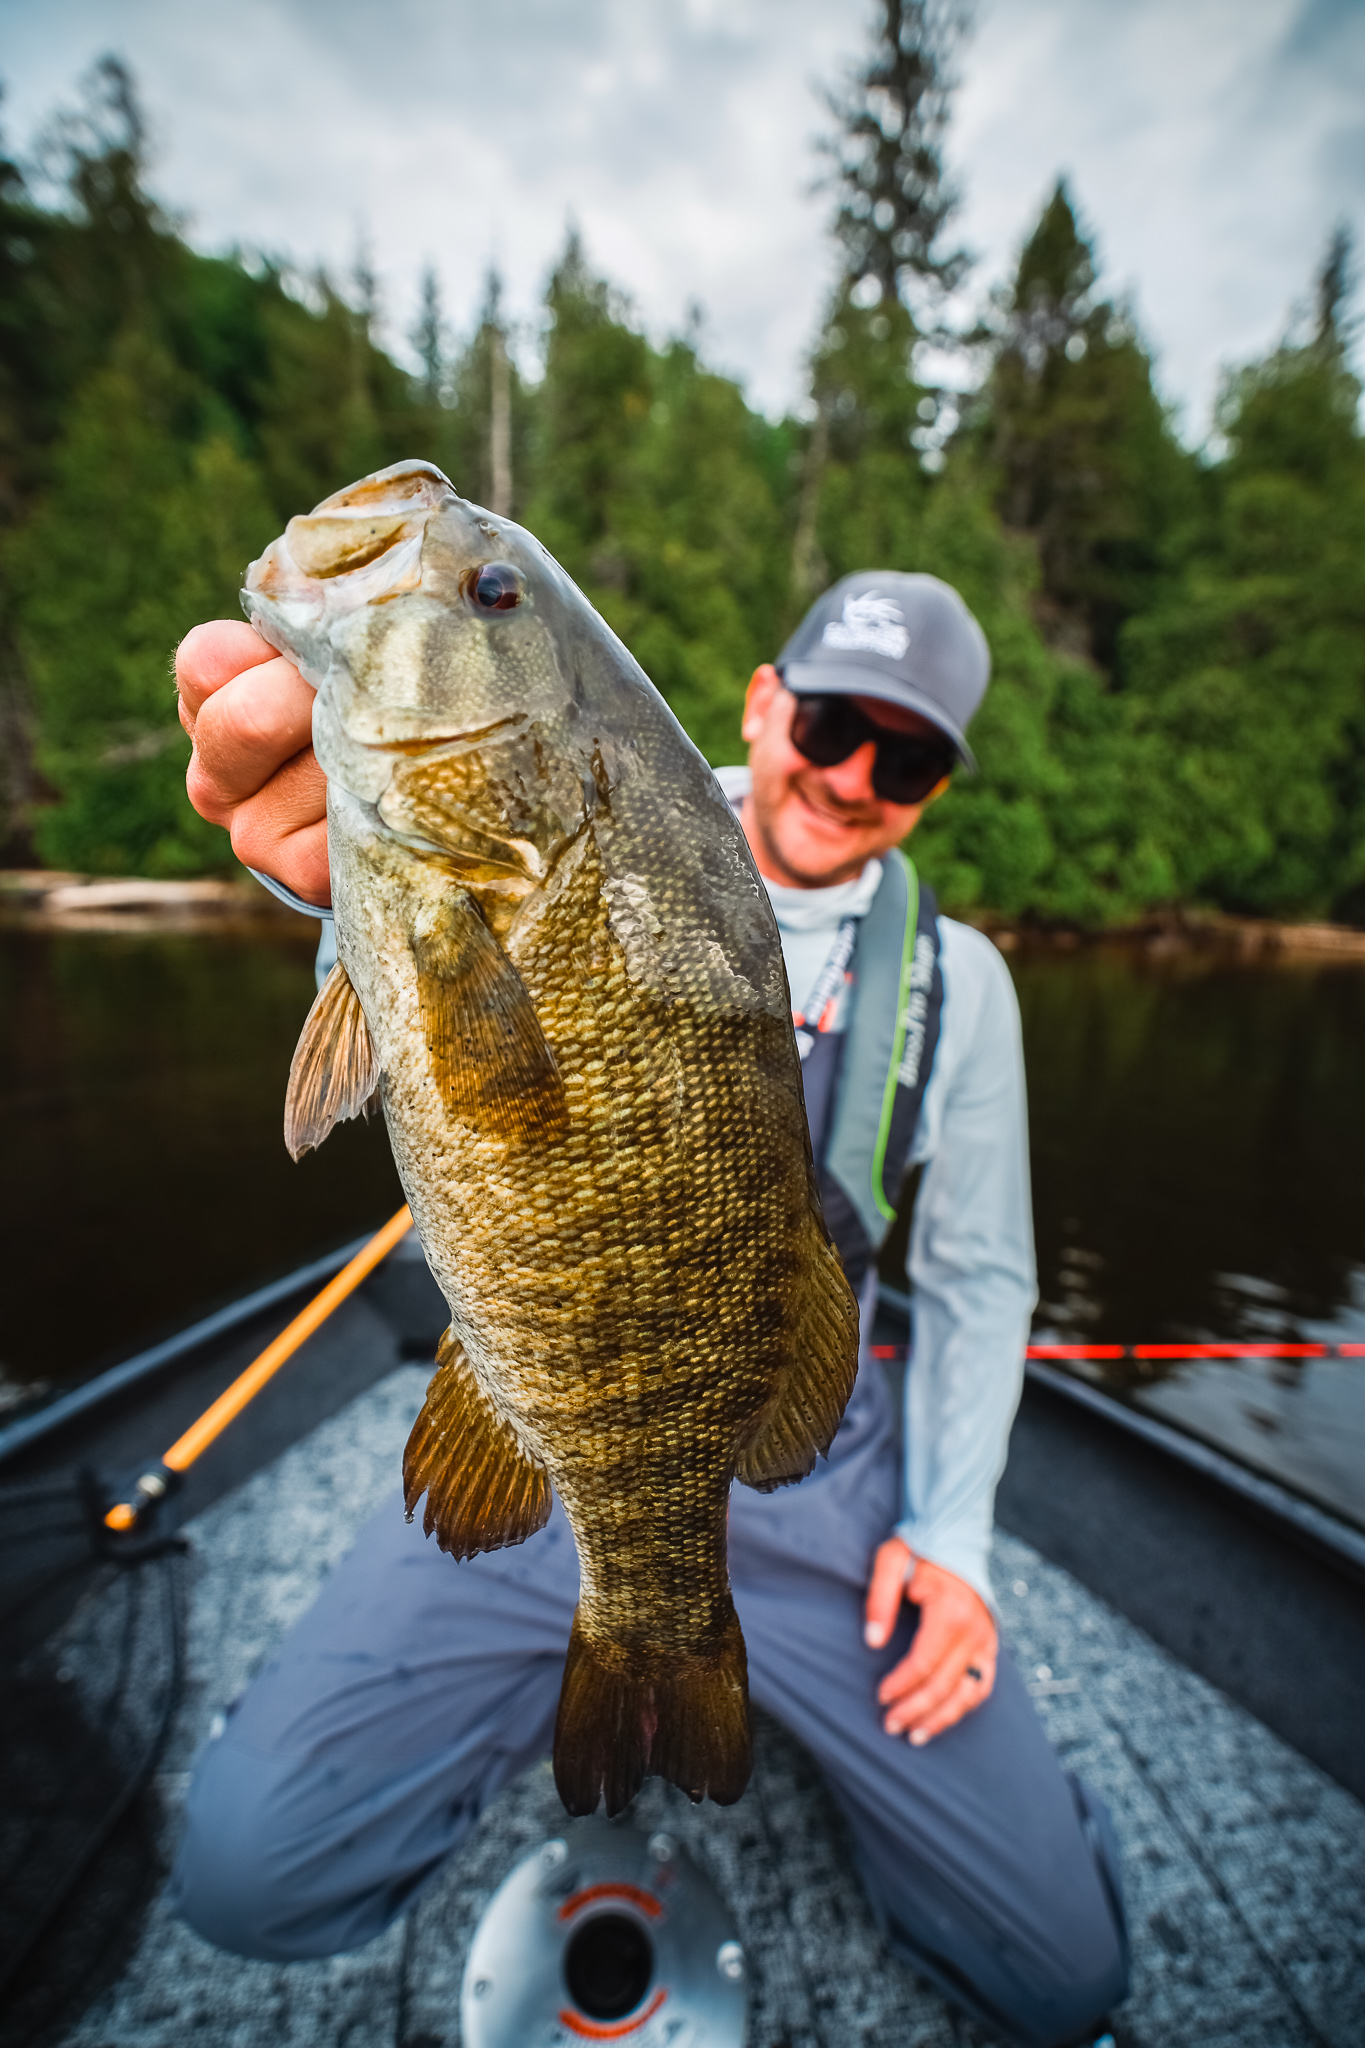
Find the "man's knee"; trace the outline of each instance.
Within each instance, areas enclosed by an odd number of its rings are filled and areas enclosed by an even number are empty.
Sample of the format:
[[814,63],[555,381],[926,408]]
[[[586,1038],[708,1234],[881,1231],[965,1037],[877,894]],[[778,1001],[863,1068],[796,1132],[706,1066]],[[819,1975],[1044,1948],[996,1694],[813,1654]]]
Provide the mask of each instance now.
[[1055,1930],[1063,1967],[1055,1971],[1047,2009],[1053,2014],[1051,2039],[1061,2043],[1089,2037],[1098,2021],[1129,1995],[1130,1953],[1118,1839],[1106,1804],[1081,1781],[1071,1773],[1066,1774],[1093,1880],[1096,1910],[1065,1917]]
[[172,1908],[200,1936],[217,1947],[248,1958],[281,1961],[328,1955],[347,1945],[337,1916],[310,1906],[301,1877],[296,1834],[282,1780],[293,1766],[245,1751],[222,1739],[210,1743],[200,1759],[191,1784],[183,1831],[169,1883]]
[[974,1892],[916,1857],[864,1866],[864,1875],[894,1946],[954,2000],[1023,2048],[1053,2048],[1092,2037],[1106,2014],[1128,1994],[1128,1947],[1116,1838],[1104,1804],[1075,1779],[1065,1780],[1078,1827],[1066,1822],[1049,1842],[1039,1839],[1034,1883],[1013,1885],[1006,1893],[989,1884]]
[[1064,2044],[1091,2040],[1105,2017],[1127,1997],[1129,1986],[1129,1947],[1118,1842],[1107,1807],[1081,1780],[1068,1773],[1065,1777],[1079,1825],[1080,1840],[1072,1857],[1069,1882],[1059,1887],[1042,1937],[1030,1954],[1019,1956],[1010,1999],[1000,2017],[1011,2024],[1016,2037],[1030,2048],[1064,2048]]
[[1070,2048],[1070,2044],[1091,2041],[1112,2009],[1128,1995],[1128,1963],[1122,1936],[1116,1929],[1108,1936],[1095,1929],[1084,1944],[1062,1940],[1049,1955],[1015,1953],[997,1940],[988,1947],[961,1938],[961,1930],[941,1948],[925,1942],[923,1925],[912,1935],[891,1914],[884,1923],[891,1945],[917,1973],[927,1976],[956,2005],[961,2007],[1020,2048]]

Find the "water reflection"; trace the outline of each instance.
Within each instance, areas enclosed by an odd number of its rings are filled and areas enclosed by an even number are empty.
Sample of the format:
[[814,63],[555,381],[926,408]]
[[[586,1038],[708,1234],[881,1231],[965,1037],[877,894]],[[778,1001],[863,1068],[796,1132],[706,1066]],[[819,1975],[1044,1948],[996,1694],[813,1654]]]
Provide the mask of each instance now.
[[[1365,1060],[1365,973],[1358,968],[1291,966],[1253,968],[1188,956],[1154,962],[1116,948],[1066,955],[1024,951],[1012,956],[1027,1047],[1040,1286],[1039,1333],[1065,1342],[1358,1341],[1365,1337]],[[1094,1369],[1132,1398],[1358,1517],[1365,1506],[1365,1361],[1275,1361],[1257,1365],[1130,1363]]]
[[9,1384],[61,1386],[185,1323],[206,1308],[330,1248],[392,1212],[402,1199],[381,1124],[345,1127],[296,1167],[285,1153],[281,1132],[284,1089],[292,1052],[312,996],[316,925],[302,919],[276,936],[216,932],[137,935],[0,930],[0,1229],[5,1275],[0,1361]]

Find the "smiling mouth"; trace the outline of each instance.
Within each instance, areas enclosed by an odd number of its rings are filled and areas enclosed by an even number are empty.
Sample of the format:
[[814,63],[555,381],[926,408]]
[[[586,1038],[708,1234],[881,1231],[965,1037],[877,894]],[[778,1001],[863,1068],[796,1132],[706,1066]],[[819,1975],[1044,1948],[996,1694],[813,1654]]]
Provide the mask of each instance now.
[[865,809],[845,810],[828,803],[817,801],[801,782],[793,783],[794,791],[810,815],[820,823],[844,830],[874,828],[881,823],[877,814],[869,816]]

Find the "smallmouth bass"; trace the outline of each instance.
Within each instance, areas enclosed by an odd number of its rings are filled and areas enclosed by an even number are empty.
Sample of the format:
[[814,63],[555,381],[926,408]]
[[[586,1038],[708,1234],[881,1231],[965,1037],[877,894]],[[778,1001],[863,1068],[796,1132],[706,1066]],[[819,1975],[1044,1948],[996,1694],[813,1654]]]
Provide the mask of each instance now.
[[546,1522],[556,1489],[578,1544],[581,1584],[553,1743],[556,1784],[570,1813],[619,1812],[649,1772],[724,1803],[740,1797],[751,1769],[745,1651],[726,1572],[726,1517],[732,1479],[766,1490],[802,1478],[833,1438],[856,1374],[857,1310],[819,1210],[778,929],[743,833],[702,758],[628,652],[533,535],[459,498],[439,469],[411,461],[374,474],[296,519],[249,570],[242,602],[254,624],[317,688],[313,739],[325,775],[338,962],[308,1018],[290,1074],[285,1139],[295,1157],[380,1099],[402,1183],[452,1320],[403,1462],[407,1508],[456,1560],[523,1540]]

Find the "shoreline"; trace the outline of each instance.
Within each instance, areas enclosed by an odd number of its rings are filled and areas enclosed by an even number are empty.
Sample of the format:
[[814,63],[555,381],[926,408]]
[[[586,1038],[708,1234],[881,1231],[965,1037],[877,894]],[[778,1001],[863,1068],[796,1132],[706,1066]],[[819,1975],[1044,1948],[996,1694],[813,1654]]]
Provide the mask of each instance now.
[[[267,923],[286,930],[308,922],[248,877],[169,880],[139,877],[106,877],[39,869],[0,869],[0,922],[60,930],[139,931],[178,929],[219,930]],[[966,913],[961,919],[985,933],[1003,953],[1020,949],[1071,952],[1106,944],[1140,949],[1151,959],[1209,952],[1249,962],[1287,961],[1365,965],[1365,929],[1316,921],[1299,923],[1239,917],[1211,911],[1162,911],[1123,926],[1094,929],[1040,926],[984,911]]]
[[260,929],[295,930],[313,923],[278,900],[249,876],[176,880],[101,876],[36,869],[0,869],[0,924],[49,930],[139,933],[161,931]]
[[1125,925],[1094,929],[1034,926],[1026,920],[1004,918],[987,911],[967,914],[961,919],[985,933],[1001,951],[1029,950],[1074,952],[1106,945],[1138,950],[1151,959],[1210,954],[1245,963],[1365,965],[1365,929],[1316,921],[1294,922],[1243,917],[1211,911],[1160,911]]

